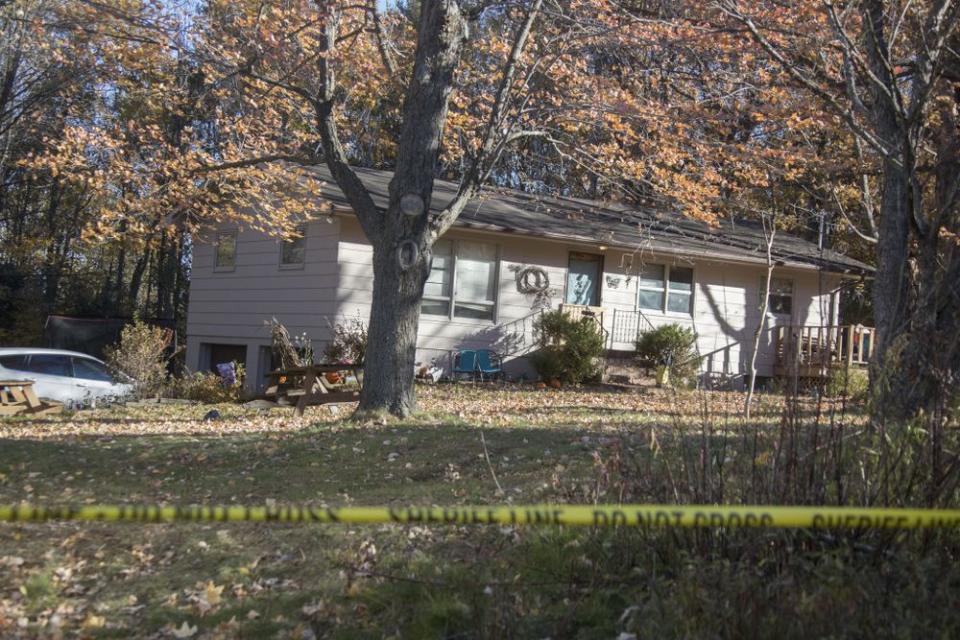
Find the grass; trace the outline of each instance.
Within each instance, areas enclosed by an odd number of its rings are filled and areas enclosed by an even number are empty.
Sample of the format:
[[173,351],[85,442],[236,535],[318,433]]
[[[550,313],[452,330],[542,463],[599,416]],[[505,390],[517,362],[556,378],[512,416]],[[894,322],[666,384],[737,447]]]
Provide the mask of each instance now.
[[[759,531],[587,530],[398,526],[305,527],[249,524],[111,525],[65,523],[0,525],[0,637],[107,637],[566,638],[748,636],[954,636],[960,629],[960,575],[955,534],[837,535]],[[741,395],[590,390],[543,391],[465,386],[421,388],[422,414],[402,422],[356,424],[319,407],[297,420],[288,410],[265,413],[221,405],[221,420],[201,420],[210,407],[170,406],[107,409],[36,420],[15,419],[0,423],[0,502],[138,502],[262,504],[271,500],[315,504],[437,504],[644,499],[739,501],[761,493],[750,483],[782,435],[783,402],[767,396],[750,426],[738,419]],[[863,423],[857,411],[832,414],[831,431],[840,419],[848,439]],[[818,408],[805,402],[800,411],[807,420]],[[489,466],[479,436],[482,428],[490,457]],[[490,467],[505,492],[499,495]],[[760,484],[772,493],[778,483]]]

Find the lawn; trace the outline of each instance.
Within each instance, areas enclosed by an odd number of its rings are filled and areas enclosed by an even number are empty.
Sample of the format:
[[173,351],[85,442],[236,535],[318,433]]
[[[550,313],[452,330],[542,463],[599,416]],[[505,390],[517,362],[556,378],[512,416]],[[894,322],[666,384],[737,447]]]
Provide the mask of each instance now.
[[[573,530],[550,528],[223,524],[157,525],[60,523],[0,525],[0,637],[312,638],[447,637],[587,638],[848,635],[955,636],[960,629],[960,574],[956,534],[822,534],[763,531]],[[602,389],[560,390],[462,385],[420,388],[421,414],[403,422],[354,423],[320,406],[297,420],[289,409],[266,412],[222,404],[219,419],[202,420],[211,407],[171,405],[113,408],[38,419],[0,421],[0,502],[77,503],[105,502],[369,505],[631,501],[718,502],[844,502],[855,496],[856,474],[869,478],[873,462],[840,465],[859,456],[834,451],[838,442],[852,452],[864,431],[862,414],[846,406],[805,401],[787,407],[775,396],[764,397],[750,425],[739,419],[742,397],[736,394]]]

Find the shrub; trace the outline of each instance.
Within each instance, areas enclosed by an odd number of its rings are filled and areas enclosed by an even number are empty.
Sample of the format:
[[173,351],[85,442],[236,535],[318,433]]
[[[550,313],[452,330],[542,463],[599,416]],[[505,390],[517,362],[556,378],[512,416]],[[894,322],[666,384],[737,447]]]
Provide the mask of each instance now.
[[604,341],[595,321],[588,318],[572,319],[564,312],[558,310],[546,312],[535,322],[534,329],[540,349],[531,356],[532,364],[540,376],[546,380],[558,379],[564,382],[576,384],[596,378],[600,375],[600,359],[603,355]]
[[176,380],[169,386],[167,393],[175,397],[211,404],[239,402],[243,397],[243,384],[245,373],[243,364],[234,363],[236,378],[233,384],[229,384],[219,375],[208,372],[196,372],[188,374]]
[[840,368],[831,371],[826,383],[824,392],[827,397],[836,398],[845,396],[852,400],[865,400],[869,389],[869,377],[866,369],[852,368]]
[[132,379],[134,387],[134,395],[139,398],[157,394],[167,379],[167,367],[170,356],[168,349],[173,333],[168,329],[157,327],[136,319],[122,329],[119,343],[107,348],[105,356],[108,367],[116,373],[121,373]]
[[687,382],[698,373],[700,360],[695,349],[696,334],[693,330],[677,324],[667,324],[642,333],[636,343],[636,354],[639,362],[643,367],[652,368],[663,365],[667,366],[672,380]]
[[355,317],[332,326],[333,340],[324,350],[324,356],[329,363],[336,363],[363,364],[367,341],[367,331],[364,323],[359,317]]

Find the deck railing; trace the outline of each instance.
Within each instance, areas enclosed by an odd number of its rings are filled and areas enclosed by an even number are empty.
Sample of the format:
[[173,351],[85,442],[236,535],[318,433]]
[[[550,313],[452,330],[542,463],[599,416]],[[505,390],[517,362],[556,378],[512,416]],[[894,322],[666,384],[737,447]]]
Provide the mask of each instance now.
[[876,340],[876,329],[860,325],[830,326],[807,326],[791,325],[775,327],[776,368],[778,375],[788,375],[794,373],[802,376],[819,375],[826,375],[830,369],[843,366],[864,366],[869,363]]
[[628,344],[632,347],[641,333],[654,329],[653,325],[645,315],[639,311],[618,309],[614,307],[609,340],[611,349],[616,345]]
[[598,331],[603,337],[605,345],[609,342],[609,333],[604,324],[604,319],[605,309],[602,307],[564,303],[560,305],[560,311],[576,322],[586,318],[596,322]]

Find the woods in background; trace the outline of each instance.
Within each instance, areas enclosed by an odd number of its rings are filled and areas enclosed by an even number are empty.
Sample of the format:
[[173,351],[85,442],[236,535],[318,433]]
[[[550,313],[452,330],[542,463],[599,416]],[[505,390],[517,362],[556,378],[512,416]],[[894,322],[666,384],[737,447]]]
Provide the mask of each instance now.
[[[118,45],[136,36],[104,21],[100,12],[78,2],[8,2],[0,10],[0,189],[0,343],[7,345],[38,344],[46,316],[52,313],[99,317],[129,316],[135,313],[172,320],[184,318],[189,274],[190,242],[174,227],[154,227],[147,232],[106,236],[96,230],[103,211],[131,186],[124,181],[89,180],[65,167],[37,165],[36,160],[51,153],[72,128],[138,120],[135,93],[123,88]],[[132,76],[136,71],[128,68],[123,72]]]

